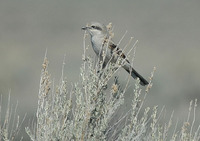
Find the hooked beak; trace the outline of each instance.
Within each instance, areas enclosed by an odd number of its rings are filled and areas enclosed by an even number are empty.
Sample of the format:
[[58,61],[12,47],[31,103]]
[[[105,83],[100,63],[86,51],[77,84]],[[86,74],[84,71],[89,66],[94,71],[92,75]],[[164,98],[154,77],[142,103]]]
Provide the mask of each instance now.
[[90,28],[89,26],[85,26],[87,27],[83,27],[80,29],[85,30],[86,30]]
[[83,27],[80,29],[84,30],[87,30],[87,27]]

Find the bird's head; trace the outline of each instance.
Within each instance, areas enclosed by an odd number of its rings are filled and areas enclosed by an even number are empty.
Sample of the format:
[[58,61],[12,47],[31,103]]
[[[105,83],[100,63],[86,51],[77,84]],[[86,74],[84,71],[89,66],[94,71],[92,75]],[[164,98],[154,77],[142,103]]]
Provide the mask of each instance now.
[[90,22],[92,23],[84,27],[82,27],[82,30],[87,30],[91,36],[102,35],[104,35],[104,37],[107,33],[107,29],[105,25],[97,22]]

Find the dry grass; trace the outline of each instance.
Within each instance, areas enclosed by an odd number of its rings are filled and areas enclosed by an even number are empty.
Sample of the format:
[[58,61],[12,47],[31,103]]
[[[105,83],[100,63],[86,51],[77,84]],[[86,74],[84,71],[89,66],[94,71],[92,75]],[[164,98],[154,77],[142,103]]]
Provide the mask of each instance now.
[[[118,110],[124,103],[124,96],[130,83],[128,78],[127,83],[123,88],[120,84],[119,80],[115,75],[118,70],[123,64],[123,60],[118,60],[116,64],[109,63],[103,70],[102,67],[103,62],[99,60],[95,63],[93,58],[87,56],[87,51],[85,43],[87,35],[84,33],[84,41],[83,45],[84,49],[83,59],[83,63],[80,69],[80,81],[74,84],[68,84],[62,72],[60,82],[56,85],[52,79],[50,74],[48,71],[48,61],[46,55],[45,56],[42,67],[39,92],[38,97],[38,106],[36,116],[36,121],[31,127],[26,127],[26,131],[32,141],[65,141],[72,140],[76,141],[91,140],[98,140],[139,141],[143,140],[147,141],[164,141],[168,140],[173,141],[190,141],[188,140],[196,141],[200,141],[200,126],[196,129],[194,128],[196,107],[197,100],[193,103],[191,101],[189,108],[189,112],[187,120],[183,123],[181,128],[172,125],[174,124],[173,117],[173,112],[168,122],[164,123],[159,122],[163,111],[158,112],[158,105],[152,108],[142,106],[146,100],[146,96],[152,86],[152,81],[155,68],[151,74],[149,84],[144,92],[140,87],[139,80],[136,80],[133,93],[132,102],[132,108],[127,113],[116,116]],[[1,125],[1,140],[14,140],[15,133],[18,132],[19,127],[19,120],[13,120],[13,128],[9,131],[9,126],[11,122],[10,118],[11,114],[9,106],[5,117],[5,121]],[[189,121],[193,110],[193,119],[191,123]],[[65,64],[63,60],[63,71]],[[135,43],[133,49],[135,53]],[[7,105],[10,105],[9,100]]]

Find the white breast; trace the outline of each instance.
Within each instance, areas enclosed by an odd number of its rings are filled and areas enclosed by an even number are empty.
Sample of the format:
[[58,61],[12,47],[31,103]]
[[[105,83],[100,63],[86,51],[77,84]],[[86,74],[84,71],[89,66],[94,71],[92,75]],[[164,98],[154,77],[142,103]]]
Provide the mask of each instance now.
[[96,55],[100,55],[100,53],[102,50],[102,46],[104,39],[104,38],[96,36],[93,36],[91,39],[93,49],[96,54]]
[[93,36],[91,39],[93,49],[97,56],[100,56],[100,59],[102,59],[102,51],[103,49],[106,53],[105,62],[108,62],[112,57],[112,61],[111,61],[112,63],[115,59],[116,61],[115,56],[113,59],[111,52],[111,51],[107,44],[105,43],[103,47],[103,45],[104,39],[105,41],[105,36]]

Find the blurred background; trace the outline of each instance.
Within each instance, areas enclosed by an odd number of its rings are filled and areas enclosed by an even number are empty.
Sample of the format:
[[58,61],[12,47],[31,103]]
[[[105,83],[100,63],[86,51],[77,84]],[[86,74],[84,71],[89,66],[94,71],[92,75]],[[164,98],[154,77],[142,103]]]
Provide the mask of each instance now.
[[[22,0],[18,1],[14,0],[0,0],[0,92],[3,96],[3,106],[5,107],[9,91],[11,89],[11,100],[14,105],[19,101],[18,112],[22,117],[27,112],[27,119],[24,126],[27,126],[27,121],[35,115],[36,109],[41,68],[46,49],[48,49],[47,55],[50,62],[49,69],[50,73],[56,84],[60,80],[63,58],[66,53],[66,58],[65,75],[70,84],[79,80],[80,67],[82,62],[81,57],[83,50],[83,31],[81,31],[81,27],[92,21],[96,21],[107,24],[112,21],[114,28],[114,40],[117,44],[126,31],[128,31],[120,46],[124,46],[131,37],[134,37],[134,41],[138,40],[134,64],[134,68],[147,79],[155,66],[157,68],[153,81],[153,87],[147,97],[147,101],[144,105],[152,107],[157,104],[162,108],[165,104],[166,115],[170,115],[173,109],[175,112],[175,119],[185,120],[187,117],[189,102],[195,98],[200,99],[200,20],[199,16],[200,12],[200,1],[196,0],[169,0],[165,1],[155,0],[150,1],[148,0],[128,0],[124,1],[118,0],[87,0],[83,1],[67,0],[36,0],[32,1]],[[126,100],[126,106],[130,108],[132,86],[125,96]],[[200,102],[198,102],[197,117],[197,123],[200,123]],[[94,56],[93,50],[89,47],[88,55]],[[119,75],[122,76],[126,74],[125,70],[120,70]],[[130,82],[134,85],[134,79]],[[89,38],[87,44],[90,45]],[[125,79],[121,78],[124,83]]]

